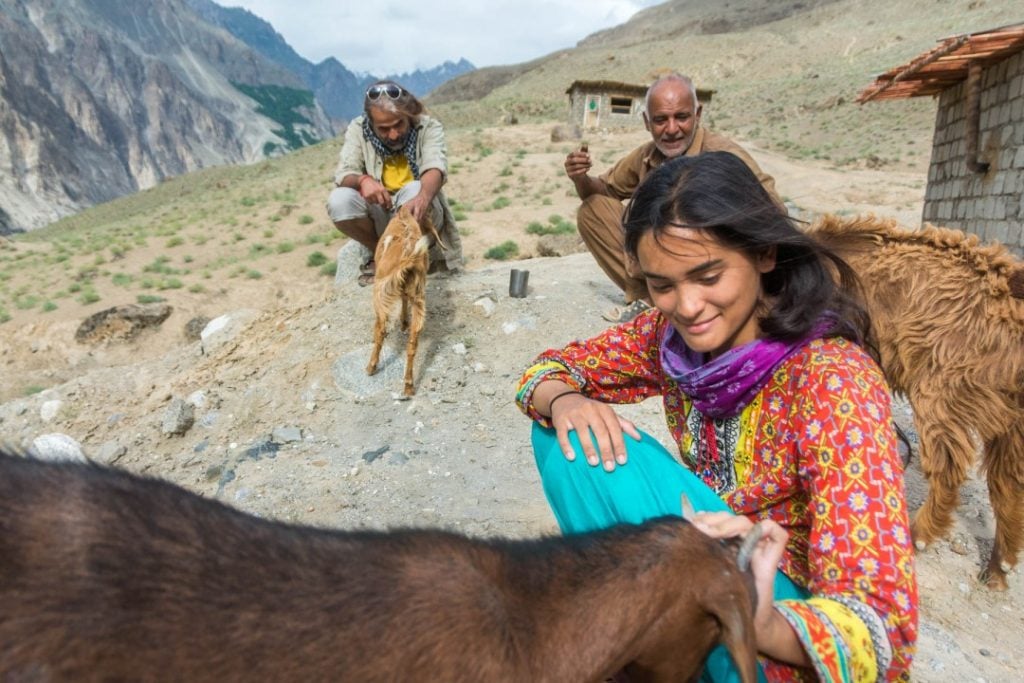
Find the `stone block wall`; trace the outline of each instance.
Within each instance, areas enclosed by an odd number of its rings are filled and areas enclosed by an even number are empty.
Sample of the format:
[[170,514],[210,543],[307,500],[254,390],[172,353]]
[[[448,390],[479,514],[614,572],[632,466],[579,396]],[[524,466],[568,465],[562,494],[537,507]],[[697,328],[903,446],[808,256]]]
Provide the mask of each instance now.
[[1019,256],[1024,256],[1024,51],[983,70],[978,159],[989,163],[989,170],[983,174],[969,171],[966,164],[966,82],[941,93],[938,109],[923,214],[924,221],[973,233],[985,241],[997,240],[1005,244]]

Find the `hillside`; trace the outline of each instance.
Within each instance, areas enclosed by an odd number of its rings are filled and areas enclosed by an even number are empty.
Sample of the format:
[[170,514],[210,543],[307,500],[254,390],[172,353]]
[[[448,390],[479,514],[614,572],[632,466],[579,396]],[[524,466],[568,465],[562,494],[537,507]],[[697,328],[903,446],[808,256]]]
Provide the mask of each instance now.
[[625,24],[587,37],[576,46],[521,65],[484,68],[448,82],[428,99],[448,125],[491,125],[510,112],[521,121],[562,120],[568,115],[566,88],[577,78],[647,83],[659,74],[672,69],[691,75],[699,85],[716,91],[707,113],[716,129],[794,158],[823,160],[843,166],[885,165],[903,169],[929,156],[935,105],[928,98],[862,106],[854,103],[855,95],[877,74],[913,58],[946,36],[1005,25],[1021,19],[1021,11],[1013,3],[984,0],[841,0],[772,2],[768,0],[722,3],[675,0],[641,11]]

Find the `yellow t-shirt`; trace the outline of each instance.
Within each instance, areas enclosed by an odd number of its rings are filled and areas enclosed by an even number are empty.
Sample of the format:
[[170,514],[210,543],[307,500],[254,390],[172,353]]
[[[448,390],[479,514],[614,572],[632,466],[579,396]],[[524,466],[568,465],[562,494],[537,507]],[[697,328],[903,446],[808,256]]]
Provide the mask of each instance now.
[[414,180],[413,173],[405,155],[398,154],[387,156],[384,160],[382,175],[382,182],[386,189],[392,193],[396,192],[405,185]]

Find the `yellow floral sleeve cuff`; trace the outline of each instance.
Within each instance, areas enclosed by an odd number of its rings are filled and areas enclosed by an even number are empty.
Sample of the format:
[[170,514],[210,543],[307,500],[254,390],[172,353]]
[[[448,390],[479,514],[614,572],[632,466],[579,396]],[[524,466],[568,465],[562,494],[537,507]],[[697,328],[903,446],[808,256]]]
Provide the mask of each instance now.
[[817,597],[803,601],[793,600],[777,601],[774,606],[789,622],[810,658],[819,680],[856,683],[868,683],[884,678],[892,659],[892,650],[881,618],[867,605],[849,596]]

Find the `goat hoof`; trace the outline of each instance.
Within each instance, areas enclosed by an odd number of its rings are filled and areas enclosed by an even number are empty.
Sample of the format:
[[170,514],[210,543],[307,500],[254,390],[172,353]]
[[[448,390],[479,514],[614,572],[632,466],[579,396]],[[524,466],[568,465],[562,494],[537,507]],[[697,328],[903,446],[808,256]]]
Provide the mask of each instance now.
[[1004,572],[999,570],[994,570],[987,568],[979,573],[978,579],[987,586],[990,590],[999,591],[1004,591],[1008,590],[1008,584],[1006,576]]
[[377,370],[376,364],[372,364],[367,366],[366,370],[366,374],[371,376],[375,374]]
[[409,397],[414,396],[415,392],[415,390],[413,386],[406,386],[403,392],[403,396]]
[[919,539],[914,541],[914,545],[917,551],[924,551],[929,545],[924,541]]

